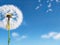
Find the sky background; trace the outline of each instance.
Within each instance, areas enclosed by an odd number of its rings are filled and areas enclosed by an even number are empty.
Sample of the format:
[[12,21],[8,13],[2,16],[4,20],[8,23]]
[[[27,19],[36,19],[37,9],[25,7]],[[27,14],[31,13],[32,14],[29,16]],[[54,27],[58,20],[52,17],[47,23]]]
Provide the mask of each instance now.
[[[22,26],[20,26],[16,29],[15,30],[11,30],[11,34],[10,32],[11,38],[11,44],[9,45],[60,45],[60,0],[0,0],[0,6],[4,5],[8,5],[9,4],[17,6],[22,12],[23,14],[23,21],[21,25]],[[4,29],[0,28],[0,45],[7,45],[8,35],[8,31]]]

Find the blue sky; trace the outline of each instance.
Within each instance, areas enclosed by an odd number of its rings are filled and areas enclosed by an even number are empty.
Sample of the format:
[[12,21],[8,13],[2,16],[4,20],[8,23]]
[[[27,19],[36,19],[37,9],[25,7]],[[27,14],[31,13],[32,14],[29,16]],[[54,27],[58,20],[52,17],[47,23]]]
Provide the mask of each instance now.
[[[23,21],[21,25],[22,26],[20,26],[16,29],[15,30],[11,30],[11,34],[10,32],[11,38],[11,45],[59,45],[60,43],[60,1],[58,0],[0,0],[0,6],[7,4],[5,5],[11,4],[16,6],[22,11],[23,15]],[[7,45],[7,41],[8,37],[7,39],[8,35],[8,32],[4,29],[0,28],[0,45]]]

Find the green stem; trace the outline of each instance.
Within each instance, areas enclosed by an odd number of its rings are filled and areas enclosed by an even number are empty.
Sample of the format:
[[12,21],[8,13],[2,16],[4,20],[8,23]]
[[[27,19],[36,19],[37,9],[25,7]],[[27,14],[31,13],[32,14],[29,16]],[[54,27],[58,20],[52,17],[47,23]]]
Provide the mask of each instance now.
[[8,18],[8,45],[10,45],[10,31],[9,26],[10,28],[10,23],[9,22],[10,18]]
[[8,30],[8,45],[10,45],[10,30]]

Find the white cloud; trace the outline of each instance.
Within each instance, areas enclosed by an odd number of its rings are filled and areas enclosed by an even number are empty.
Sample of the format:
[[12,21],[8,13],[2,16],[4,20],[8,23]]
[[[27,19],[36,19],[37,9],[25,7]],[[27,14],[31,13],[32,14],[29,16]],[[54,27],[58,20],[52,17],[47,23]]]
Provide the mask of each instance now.
[[28,37],[25,35],[20,36],[18,33],[14,32],[12,34],[13,39],[18,40],[26,39]]
[[56,32],[50,32],[50,33],[42,35],[41,37],[44,38],[50,38],[56,34]]
[[42,35],[41,38],[50,38],[50,36],[49,36],[45,34],[46,35]]
[[21,38],[22,39],[26,39],[28,37],[26,35],[22,35]]
[[56,39],[60,39],[60,33],[59,33],[52,38]]
[[15,37],[19,37],[19,34],[15,32],[13,32],[12,35],[12,37],[17,38]]
[[50,33],[42,35],[41,34],[41,38],[50,39],[50,38],[55,39],[55,40],[60,39],[60,33],[54,32],[50,32]]

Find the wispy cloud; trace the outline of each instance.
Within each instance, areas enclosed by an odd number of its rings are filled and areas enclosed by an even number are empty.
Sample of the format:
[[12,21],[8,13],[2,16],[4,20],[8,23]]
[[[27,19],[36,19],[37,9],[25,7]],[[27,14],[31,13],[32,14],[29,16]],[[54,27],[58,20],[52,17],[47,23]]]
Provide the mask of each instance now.
[[41,38],[48,39],[49,39],[51,38],[56,40],[60,39],[60,33],[56,32],[50,32],[50,33],[42,35],[41,34]]
[[20,36],[18,33],[14,32],[12,34],[13,39],[18,40],[26,39],[28,37],[25,35]]
[[22,35],[21,38],[22,39],[26,39],[28,37],[26,35]]
[[15,32],[13,32],[12,35],[13,38],[19,37],[19,34]]

